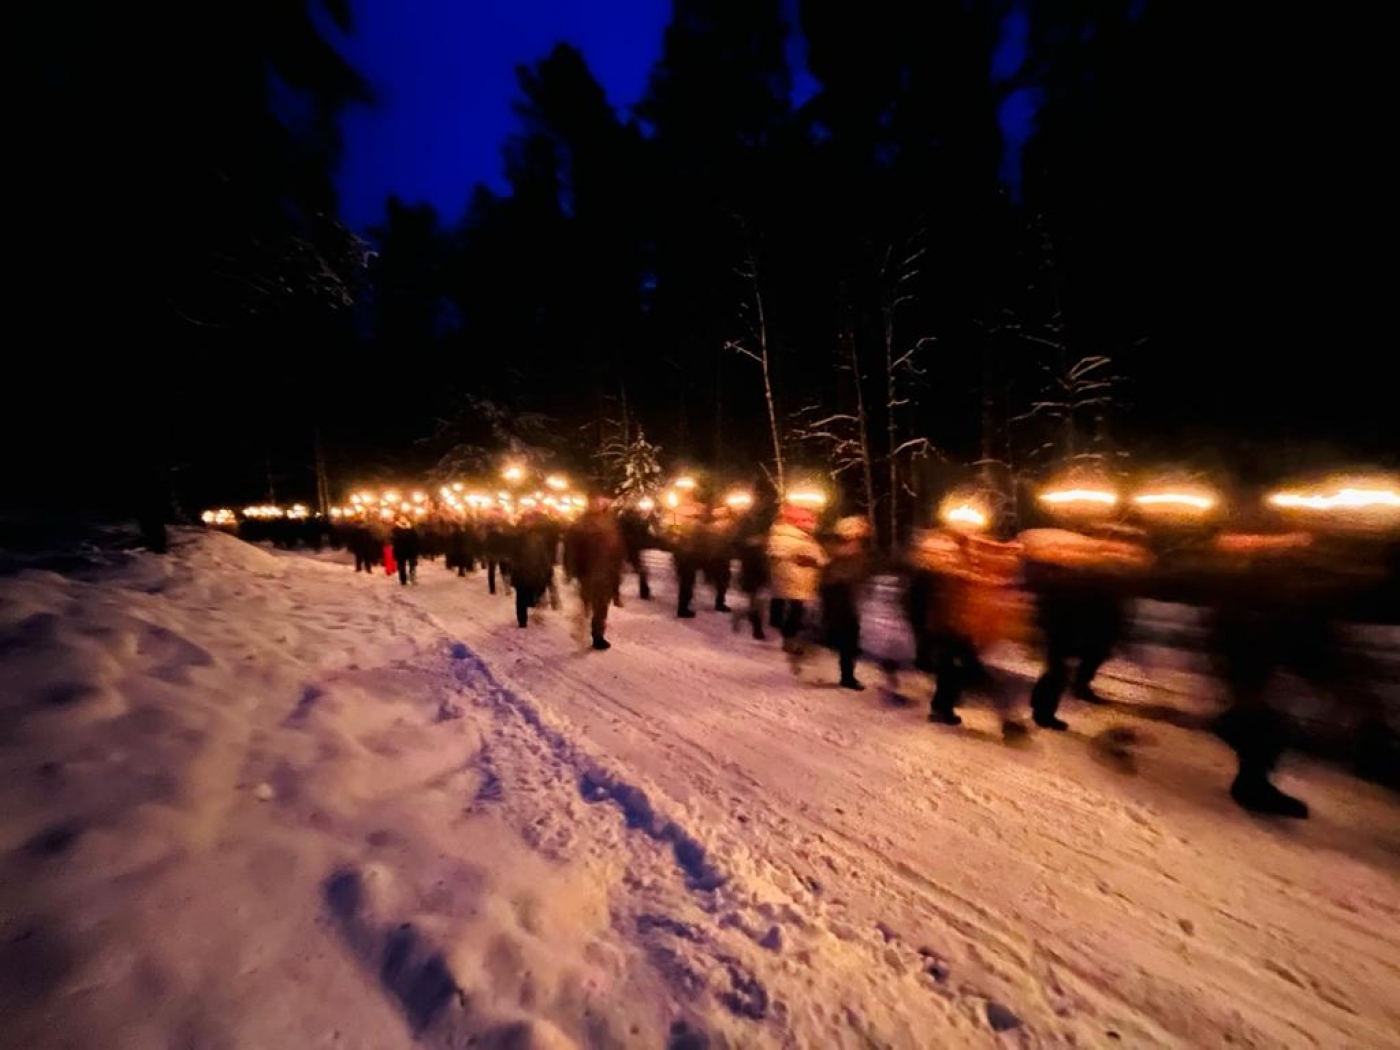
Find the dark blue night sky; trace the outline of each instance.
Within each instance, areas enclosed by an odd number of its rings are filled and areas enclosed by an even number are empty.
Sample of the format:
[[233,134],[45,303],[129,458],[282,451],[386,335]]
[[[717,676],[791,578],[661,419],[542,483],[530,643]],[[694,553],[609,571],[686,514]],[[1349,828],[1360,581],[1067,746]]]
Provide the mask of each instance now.
[[[432,203],[447,224],[460,218],[473,186],[479,182],[503,189],[502,144],[515,126],[509,103],[516,93],[515,66],[543,58],[557,42],[566,41],[579,46],[614,106],[625,111],[644,94],[649,70],[659,56],[671,5],[669,0],[420,0],[356,0],[356,32],[339,46],[373,85],[379,99],[373,109],[353,111],[345,120],[345,153],[338,180],[343,218],[360,231],[380,220],[387,195]],[[1000,114],[1008,148],[1002,176],[1014,193],[1019,179],[1019,155],[1037,105],[1034,93],[1022,90],[1009,97]],[[1026,18],[1015,13],[1005,23],[1003,41],[994,62],[994,73],[1007,77],[1019,67],[1025,54]],[[802,67],[801,40],[796,39],[792,51],[796,102],[810,94],[814,86]]]
[[501,145],[515,126],[509,103],[516,92],[515,66],[541,59],[562,40],[579,46],[614,106],[626,109],[643,95],[649,70],[659,55],[670,8],[669,0],[595,0],[575,3],[553,0],[357,0],[355,35],[342,43],[342,51],[372,83],[379,97],[374,110],[353,112],[345,121],[346,146],[339,181],[343,217],[357,230],[378,221],[388,194],[433,203],[447,223],[458,220],[477,181],[503,188]]

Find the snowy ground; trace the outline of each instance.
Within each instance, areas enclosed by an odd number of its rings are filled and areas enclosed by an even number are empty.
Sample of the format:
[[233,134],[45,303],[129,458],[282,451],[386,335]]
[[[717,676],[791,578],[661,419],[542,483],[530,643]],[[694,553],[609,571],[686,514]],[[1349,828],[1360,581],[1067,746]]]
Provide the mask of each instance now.
[[[751,642],[718,613],[674,621],[666,575],[657,601],[614,609],[611,653],[583,652],[566,608],[519,632],[509,602],[428,563],[416,589],[353,574],[342,555],[273,554],[220,535],[189,534],[168,558],[100,559],[0,580],[0,1045],[32,1048],[529,1047],[1400,1047],[1400,812],[1395,795],[1322,765],[1295,760],[1280,781],[1312,804],[1314,819],[1296,826],[1254,821],[1228,806],[1229,753],[1176,714],[1210,710],[1209,688],[1181,654],[1155,651],[1150,689],[1134,664],[1110,665],[1104,687],[1115,708],[1066,707],[1075,732],[1035,735],[1026,749],[1002,746],[991,709],[971,707],[960,731],[927,725],[923,676],[855,695],[835,689],[834,657],[820,653],[796,680],[774,645]],[[891,609],[877,602],[867,629],[877,650],[899,644]],[[1128,756],[1100,745],[1112,725],[1131,727],[1138,742]],[[1027,671],[1023,655],[1007,653],[1002,666]]]

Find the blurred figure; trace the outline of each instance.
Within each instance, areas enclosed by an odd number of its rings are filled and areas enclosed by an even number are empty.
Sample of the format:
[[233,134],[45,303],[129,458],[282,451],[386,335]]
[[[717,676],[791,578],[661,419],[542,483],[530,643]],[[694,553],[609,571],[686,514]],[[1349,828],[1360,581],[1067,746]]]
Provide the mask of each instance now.
[[702,527],[700,535],[700,560],[704,577],[714,592],[714,607],[717,612],[731,612],[726,600],[732,577],[732,564],[736,531],[734,513],[728,505],[721,503],[711,508],[708,522]]
[[652,517],[635,506],[628,506],[619,513],[619,526],[624,543],[627,561],[632,567],[638,578],[639,596],[642,600],[650,600],[651,594],[647,572],[643,558],[643,552],[654,545],[655,539],[652,532]]
[[372,535],[379,550],[386,576],[393,576],[397,570],[392,543],[393,521],[381,519],[371,522]]
[[1025,737],[1026,729],[1013,715],[1009,690],[993,676],[981,656],[988,648],[1004,640],[1022,640],[1026,632],[1026,613],[1019,589],[1019,546],[949,528],[926,530],[918,536],[909,553],[910,565],[924,576],[924,592],[921,599],[926,617],[919,629],[924,635],[924,653],[932,661],[936,684],[930,703],[929,721],[952,726],[962,725],[957,710],[967,689],[976,689],[988,694],[1000,715],[1004,739],[1012,742]]
[[553,583],[556,534],[550,521],[542,514],[533,510],[523,516],[519,524],[518,552],[513,567],[513,582],[518,626],[525,629],[528,625],[528,614]]
[[450,571],[455,571],[459,578],[475,570],[471,539],[471,533],[469,524],[460,520],[449,523],[445,539],[445,566]]
[[487,563],[488,579],[488,593],[495,595],[497,591],[497,576],[499,572],[506,595],[511,594],[511,560],[513,556],[516,537],[514,526],[509,522],[501,510],[493,508],[484,526],[483,555]]
[[794,657],[802,655],[803,649],[800,639],[806,609],[817,599],[822,570],[828,558],[815,538],[817,515],[811,508],[784,502],[769,534],[767,547],[774,600],[783,602],[781,631],[784,651]]
[[361,520],[356,520],[345,531],[346,542],[355,559],[355,572],[373,573],[381,561],[381,552],[372,532],[367,523]]
[[391,540],[393,559],[397,564],[398,574],[401,585],[406,586],[411,582],[416,583],[416,572],[421,546],[420,535],[412,520],[405,516],[399,516],[394,523]]
[[678,591],[677,606],[677,618],[694,618],[693,601],[695,584],[702,560],[702,533],[705,523],[705,508],[689,491],[679,495],[677,504],[672,510],[670,528],[670,543],[673,556]]
[[[739,586],[746,599],[745,614],[751,627],[752,637],[759,641],[765,640],[764,621],[764,595],[772,582],[767,551],[767,537],[770,526],[755,507],[739,516],[736,532],[736,544],[740,568]],[[735,614],[734,629],[739,629],[739,614]]]
[[1216,730],[1237,755],[1238,767],[1230,792],[1235,802],[1253,813],[1302,819],[1310,814],[1306,803],[1281,791],[1271,776],[1295,729],[1271,702],[1268,687],[1276,675],[1285,671],[1333,701],[1332,717],[1361,716],[1358,757],[1363,765],[1385,751],[1393,762],[1398,754],[1361,656],[1349,647],[1344,637],[1344,620],[1358,598],[1383,578],[1382,567],[1362,548],[1341,549],[1306,531],[1224,532],[1215,541],[1217,559],[1208,619],[1208,643],[1228,692],[1230,704]]
[[854,516],[838,519],[834,531],[834,538],[828,549],[829,559],[823,572],[820,592],[824,622],[829,642],[838,652],[841,688],[858,691],[866,687],[855,677],[855,667],[860,645],[860,619],[859,602],[861,591],[869,575],[869,542],[872,534],[868,519]]
[[593,650],[604,651],[612,647],[605,637],[608,612],[618,588],[626,549],[617,520],[610,510],[610,500],[605,494],[595,493],[590,496],[588,509],[572,524],[566,537],[565,567],[569,575],[578,581],[579,593],[590,622]]
[[551,514],[543,514],[542,519],[542,527],[544,531],[550,567],[546,589],[551,610],[558,610],[561,605],[557,576],[555,570],[559,563],[565,528],[565,522]]
[[1026,583],[1034,598],[1036,625],[1042,634],[1044,670],[1032,689],[1031,704],[1035,725],[1062,732],[1069,727],[1056,713],[1067,685],[1075,697],[1094,704],[1103,703],[1093,688],[1093,680],[1122,637],[1127,619],[1127,604],[1137,576],[1151,563],[1147,548],[1136,539],[1060,529],[1032,529],[1021,534]]

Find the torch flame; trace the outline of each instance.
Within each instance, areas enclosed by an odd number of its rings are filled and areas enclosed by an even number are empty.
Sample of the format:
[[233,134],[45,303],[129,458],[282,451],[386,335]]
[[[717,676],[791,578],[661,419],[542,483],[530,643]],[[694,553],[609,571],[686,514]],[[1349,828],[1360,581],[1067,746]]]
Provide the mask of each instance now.
[[1070,489],[1052,491],[1041,494],[1040,498],[1043,502],[1054,504],[1092,503],[1107,506],[1115,506],[1118,501],[1117,495],[1110,491],[1095,489]]
[[1209,496],[1198,494],[1174,492],[1140,494],[1134,498],[1134,503],[1140,506],[1161,506],[1175,508],[1189,508],[1202,511],[1210,510],[1215,504],[1215,500]]
[[1381,508],[1400,508],[1400,493],[1386,489],[1366,489],[1345,487],[1329,494],[1280,492],[1270,496],[1269,503],[1282,508],[1326,511],[1339,509],[1362,510]]
[[964,525],[979,528],[985,528],[987,524],[987,516],[980,510],[967,503],[963,503],[948,509],[944,515],[945,521],[951,525]]

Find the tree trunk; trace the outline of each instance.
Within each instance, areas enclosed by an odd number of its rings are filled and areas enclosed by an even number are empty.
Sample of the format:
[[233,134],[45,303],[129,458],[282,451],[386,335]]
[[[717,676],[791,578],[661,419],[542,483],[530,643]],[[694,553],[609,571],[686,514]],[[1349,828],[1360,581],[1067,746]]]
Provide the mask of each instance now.
[[874,471],[869,434],[869,422],[864,397],[863,380],[854,333],[848,319],[844,326],[843,336],[855,385],[858,434],[865,492],[866,516],[872,530],[877,529],[877,508],[874,485]]
[[895,413],[897,396],[896,378],[894,371],[894,339],[893,306],[887,302],[883,311],[885,351],[887,438],[889,477],[889,550],[894,551],[898,545],[898,486],[897,425]]
[[318,425],[314,432],[314,448],[317,489],[318,512],[324,517],[328,516],[330,503],[329,483],[321,431]]
[[758,281],[756,263],[753,263],[754,297],[758,324],[759,354],[772,441],[777,484],[780,497],[786,491],[783,453],[771,374],[765,314],[761,292]]

